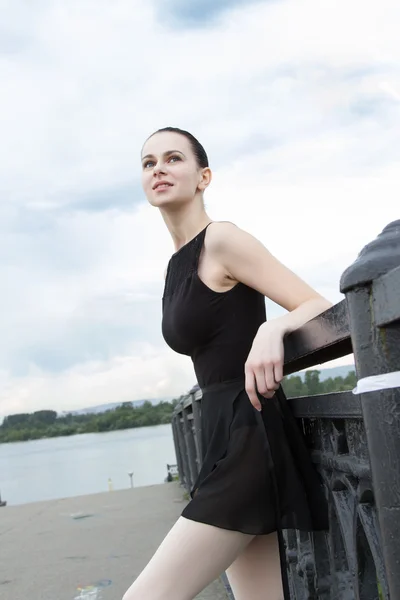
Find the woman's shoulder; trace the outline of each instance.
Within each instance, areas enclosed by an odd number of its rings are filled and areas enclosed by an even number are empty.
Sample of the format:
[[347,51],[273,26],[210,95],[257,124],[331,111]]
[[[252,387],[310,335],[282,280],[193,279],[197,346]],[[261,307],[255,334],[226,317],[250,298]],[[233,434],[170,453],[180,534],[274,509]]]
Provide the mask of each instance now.
[[254,239],[254,237],[250,234],[232,222],[228,221],[214,221],[208,226],[205,241],[205,246],[207,250],[213,253],[218,253],[241,245],[250,239]]
[[206,237],[205,241],[209,244],[213,245],[222,242],[235,232],[240,229],[237,225],[230,221],[212,221],[207,228]]

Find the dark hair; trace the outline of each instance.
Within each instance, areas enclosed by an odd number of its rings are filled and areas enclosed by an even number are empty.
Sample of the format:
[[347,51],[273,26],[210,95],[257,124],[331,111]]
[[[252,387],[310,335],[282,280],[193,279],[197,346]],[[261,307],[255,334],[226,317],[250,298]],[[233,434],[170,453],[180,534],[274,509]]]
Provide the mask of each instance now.
[[165,132],[170,132],[177,133],[185,137],[189,140],[192,150],[196,158],[196,161],[199,168],[204,168],[209,167],[208,157],[204,148],[196,138],[190,133],[188,131],[173,127],[166,127],[160,129],[153,133],[150,137],[158,133]]

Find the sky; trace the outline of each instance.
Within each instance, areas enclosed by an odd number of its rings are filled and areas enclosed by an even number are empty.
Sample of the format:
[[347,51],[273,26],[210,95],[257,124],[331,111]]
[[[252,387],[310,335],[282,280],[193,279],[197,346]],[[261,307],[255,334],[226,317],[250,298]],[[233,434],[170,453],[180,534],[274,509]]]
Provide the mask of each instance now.
[[[140,186],[140,149],[147,136],[159,127],[172,125],[190,130],[206,147],[214,179],[205,197],[208,213],[215,220],[229,220],[258,237],[271,252],[334,303],[340,301],[339,278],[365,244],[374,239],[388,223],[399,217],[400,131],[400,5],[398,1],[292,0],[239,1],[157,0],[0,0],[0,161],[0,416],[48,408],[63,411],[111,402],[181,396],[196,382],[190,359],[173,353],[161,337],[161,300],[164,268],[175,248],[156,208],[149,207]],[[280,315],[283,310],[267,300],[269,318]],[[351,356],[333,364],[352,363]]]

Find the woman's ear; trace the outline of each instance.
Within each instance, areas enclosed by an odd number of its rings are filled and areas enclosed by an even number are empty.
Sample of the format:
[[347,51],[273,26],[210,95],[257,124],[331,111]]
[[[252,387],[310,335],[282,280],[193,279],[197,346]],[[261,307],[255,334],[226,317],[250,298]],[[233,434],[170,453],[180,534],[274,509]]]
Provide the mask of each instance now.
[[198,186],[199,191],[203,191],[208,187],[211,182],[212,178],[212,174],[211,170],[208,166],[207,168],[202,169],[200,175],[200,180]]

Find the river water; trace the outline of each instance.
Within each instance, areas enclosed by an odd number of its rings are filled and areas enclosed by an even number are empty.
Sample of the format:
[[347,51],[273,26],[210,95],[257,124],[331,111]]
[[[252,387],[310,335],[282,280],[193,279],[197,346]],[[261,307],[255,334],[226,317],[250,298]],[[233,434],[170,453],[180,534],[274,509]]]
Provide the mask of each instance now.
[[176,458],[171,425],[164,425],[101,433],[95,433],[7,444],[0,444],[0,492],[2,499],[7,501],[7,505],[12,505],[108,491],[110,487],[115,490],[128,488],[132,485],[128,473],[133,472],[133,487],[162,483],[167,475],[167,464],[176,464]]

